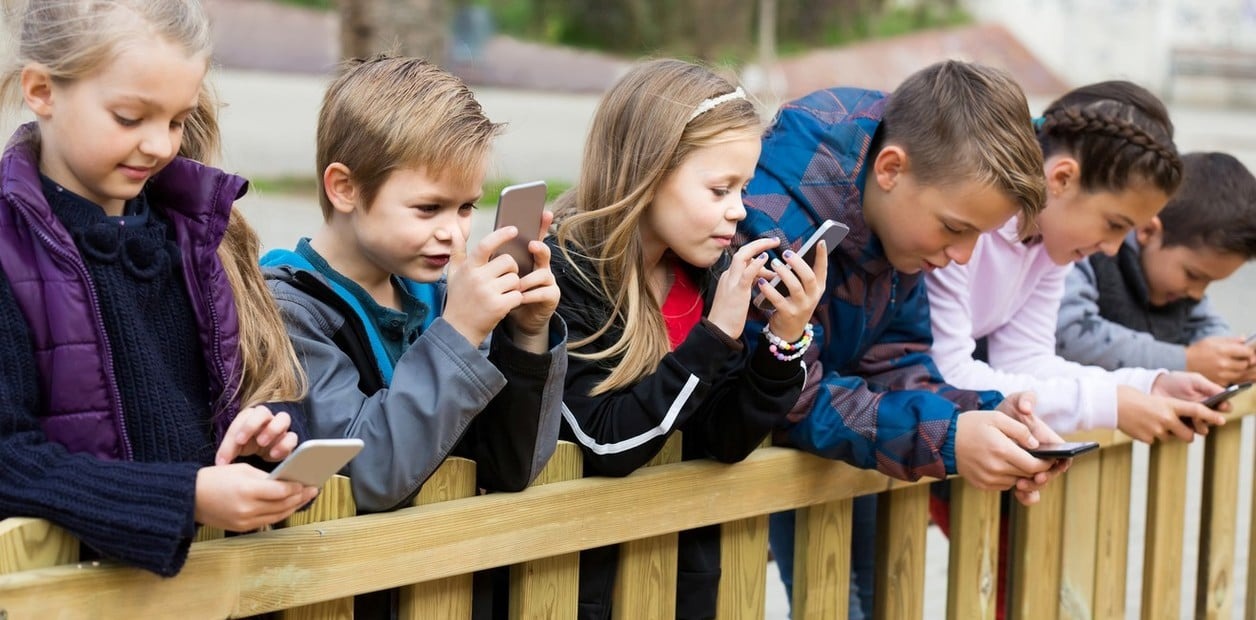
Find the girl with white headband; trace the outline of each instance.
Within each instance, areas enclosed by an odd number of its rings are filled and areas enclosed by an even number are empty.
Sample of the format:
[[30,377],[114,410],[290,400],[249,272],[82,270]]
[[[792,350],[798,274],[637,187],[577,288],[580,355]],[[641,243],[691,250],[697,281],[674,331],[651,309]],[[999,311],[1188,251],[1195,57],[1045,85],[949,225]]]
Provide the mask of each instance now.
[[[811,342],[810,318],[825,286],[827,252],[820,251],[814,267],[789,250],[770,263],[766,252],[780,242],[776,239],[755,240],[731,252],[737,224],[746,214],[740,195],[756,169],[763,124],[742,90],[704,67],[676,60],[656,60],[637,65],[606,93],[595,115],[578,184],[557,201],[552,268],[562,293],[558,311],[569,327],[570,358],[566,380],[563,437],[582,446],[587,474],[624,476],[648,463],[677,429],[683,431],[682,458],[712,458],[725,462],[740,461],[756,448],[799,398],[806,372],[801,359]],[[719,578],[719,529],[715,526],[680,533],[676,618],[713,618]],[[618,549],[610,546],[581,553],[580,618],[609,618]],[[751,297],[761,290],[776,309],[762,331],[744,331]],[[791,293],[783,297],[766,280],[779,273]]]

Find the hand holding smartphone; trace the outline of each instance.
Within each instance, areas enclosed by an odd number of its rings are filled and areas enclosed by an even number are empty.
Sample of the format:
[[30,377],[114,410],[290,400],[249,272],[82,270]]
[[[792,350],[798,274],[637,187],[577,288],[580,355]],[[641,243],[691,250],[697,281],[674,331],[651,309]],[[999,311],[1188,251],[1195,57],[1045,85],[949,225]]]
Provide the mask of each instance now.
[[1099,443],[1091,441],[1080,442],[1042,443],[1037,448],[1028,450],[1029,454],[1037,458],[1044,459],[1061,459],[1072,458],[1099,448]]
[[509,226],[515,226],[519,231],[516,237],[506,242],[492,257],[507,253],[515,260],[519,268],[518,276],[522,277],[534,270],[534,261],[528,249],[529,242],[537,238],[541,232],[541,223],[546,201],[546,184],[542,180],[505,187],[499,197],[494,230]]
[[[849,232],[849,227],[842,223],[831,220],[824,220],[817,229],[803,244],[798,251],[803,261],[809,265],[814,265],[818,243],[823,239],[829,252],[836,248]],[[754,305],[765,311],[774,309],[771,303],[761,291],[752,300]],[[769,283],[783,296],[789,297],[789,289],[778,274]]]
[[271,472],[269,477],[273,479],[298,482],[306,486],[320,487],[333,475],[340,470],[363,449],[364,443],[361,439],[322,439],[308,440],[301,444]]

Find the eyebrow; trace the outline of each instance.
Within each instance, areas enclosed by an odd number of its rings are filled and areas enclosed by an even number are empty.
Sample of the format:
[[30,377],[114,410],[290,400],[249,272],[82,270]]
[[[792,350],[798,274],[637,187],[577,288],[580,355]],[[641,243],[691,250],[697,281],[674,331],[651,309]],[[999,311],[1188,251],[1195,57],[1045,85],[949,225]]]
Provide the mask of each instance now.
[[980,232],[980,228],[973,224],[957,216],[950,215],[940,216],[943,217],[952,224],[956,224],[963,228],[974,230]]
[[[125,103],[137,103],[144,107],[156,109],[160,109],[163,107],[153,99],[140,95],[122,95],[118,98]],[[185,108],[176,113],[176,115],[183,114],[189,114],[196,110],[196,104]]]

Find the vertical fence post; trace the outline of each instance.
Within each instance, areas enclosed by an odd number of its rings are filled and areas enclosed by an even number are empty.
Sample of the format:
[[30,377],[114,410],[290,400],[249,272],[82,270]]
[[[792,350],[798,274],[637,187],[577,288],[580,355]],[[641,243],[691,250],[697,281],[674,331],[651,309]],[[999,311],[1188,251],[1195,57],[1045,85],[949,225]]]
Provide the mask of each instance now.
[[1133,446],[1131,442],[1102,449],[1100,453],[1100,474],[1098,506],[1094,596],[1092,611],[1092,618],[1125,618],[1127,556],[1129,540],[1130,502],[1133,456]]
[[844,619],[848,616],[853,499],[844,499],[797,509],[796,513],[794,575],[792,601],[793,618],[801,620],[823,620]]
[[721,524],[721,574],[717,605],[717,617],[730,619],[745,618],[763,618],[766,608],[766,581],[768,550],[768,515],[754,517]]
[[1008,556],[1008,589],[1013,617],[1052,620],[1057,617],[1059,609],[1062,544],[1060,538],[1062,530],[1064,499],[1064,488],[1058,481],[1041,489],[1039,503],[1028,508],[1013,501],[1011,543]]
[[[328,480],[321,490],[319,495],[308,509],[294,514],[282,522],[282,527],[291,527],[355,516],[356,508],[348,477],[337,475]],[[308,605],[278,612],[278,617],[282,620],[324,620],[353,618],[353,596],[345,598]]]
[[1236,519],[1238,500],[1239,469],[1242,429],[1241,420],[1234,420],[1225,426],[1213,428],[1206,439],[1203,470],[1203,480],[1195,609],[1197,618],[1228,619],[1232,617],[1234,581],[1234,561],[1236,538]]
[[77,562],[79,557],[79,541],[63,529],[46,520],[22,517],[13,517],[0,520],[0,575],[34,569],[61,565]]
[[921,618],[923,613],[925,555],[929,492],[928,485],[920,484],[881,494],[878,505],[877,560],[875,584],[875,612],[877,618]]
[[998,570],[1000,516],[1000,493],[981,491],[962,479],[950,480],[950,532],[947,611],[947,617],[952,620],[991,620],[995,619]]
[[1065,620],[1092,618],[1099,540],[1102,460],[1100,452],[1075,459],[1064,478],[1050,484],[1064,484],[1064,518],[1061,538],[1063,549],[1061,570],[1059,616]]
[[[618,620],[635,620],[643,618],[671,618],[675,614],[677,567],[677,532],[664,535],[622,543],[613,599],[613,619]],[[663,449],[645,466],[653,466],[681,462],[681,434],[677,432],[670,436]]]
[[[429,618],[456,619],[470,619],[472,614],[473,584],[473,574],[465,574],[399,588],[398,620],[419,620]],[[473,461],[458,457],[448,457],[423,485],[413,504],[417,506],[476,496],[476,466]]]
[[[526,562],[511,567],[511,587],[509,607],[511,620],[542,620],[550,618],[576,618],[578,604],[579,552]],[[533,482],[533,486],[582,478],[582,458],[579,446],[563,441],[558,444],[554,454],[544,469]]]
[[1187,461],[1189,444],[1173,438],[1158,441],[1151,446],[1148,474],[1146,535],[1144,541],[1144,559],[1141,607],[1143,618],[1178,618],[1180,614],[1184,519]]

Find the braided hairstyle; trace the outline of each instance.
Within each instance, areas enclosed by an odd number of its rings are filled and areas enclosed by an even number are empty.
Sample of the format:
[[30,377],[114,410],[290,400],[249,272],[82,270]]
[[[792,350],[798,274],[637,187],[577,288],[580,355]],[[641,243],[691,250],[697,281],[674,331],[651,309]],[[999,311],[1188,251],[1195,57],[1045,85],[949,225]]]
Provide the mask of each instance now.
[[1103,191],[1119,192],[1138,182],[1148,182],[1171,197],[1182,181],[1183,167],[1173,140],[1173,125],[1163,104],[1146,89],[1127,81],[1108,81],[1089,85],[1073,90],[1048,106],[1038,130],[1038,138],[1045,158],[1064,153],[1074,157],[1079,163],[1081,189],[1088,192]]

